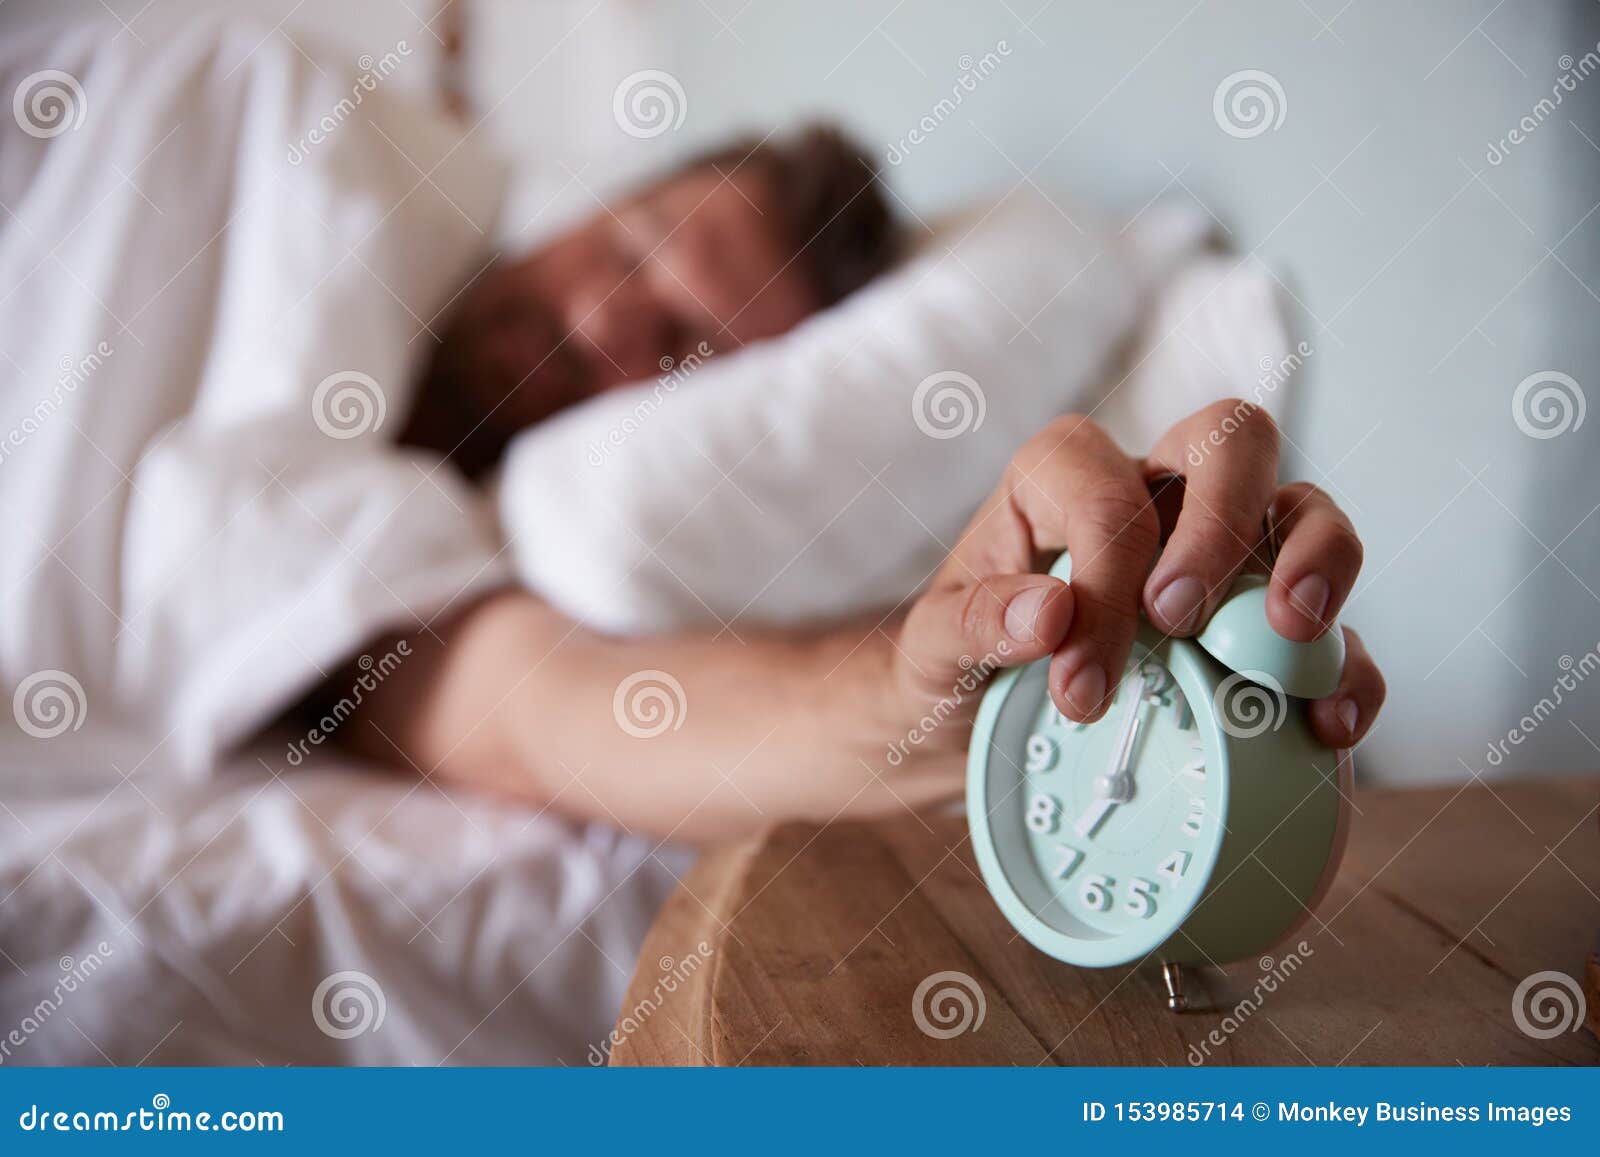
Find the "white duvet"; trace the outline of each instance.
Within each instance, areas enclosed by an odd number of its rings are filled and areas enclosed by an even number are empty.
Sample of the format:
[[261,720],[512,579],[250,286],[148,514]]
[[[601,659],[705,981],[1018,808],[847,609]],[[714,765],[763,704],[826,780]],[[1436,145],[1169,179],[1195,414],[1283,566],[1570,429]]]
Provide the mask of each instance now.
[[[166,740],[163,761],[199,771],[384,627],[416,626],[476,586],[506,580],[475,495],[435,462],[396,451],[389,439],[403,419],[423,328],[481,262],[498,188],[495,171],[467,149],[457,150],[429,186],[418,177],[456,142],[443,126],[376,91],[298,165],[288,148],[353,90],[337,72],[321,77],[286,44],[244,29],[195,31],[149,57],[93,31],[7,42],[0,88],[46,102],[3,124],[0,198],[14,216],[0,233],[0,347],[7,387],[0,401],[0,501],[9,529],[1,563],[0,667],[9,686],[44,670],[80,685],[90,721]],[[53,87],[61,120],[44,120]]]

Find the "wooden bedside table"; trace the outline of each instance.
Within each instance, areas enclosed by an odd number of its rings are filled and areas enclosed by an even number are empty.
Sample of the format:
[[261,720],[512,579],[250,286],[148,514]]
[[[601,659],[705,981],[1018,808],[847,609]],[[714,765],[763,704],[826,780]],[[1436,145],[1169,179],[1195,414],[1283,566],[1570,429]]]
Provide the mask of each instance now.
[[[1600,1042],[1584,1027],[1539,1040],[1521,1030],[1513,1016],[1513,993],[1529,975],[1553,969],[1581,984],[1600,923],[1600,779],[1358,792],[1351,841],[1338,882],[1313,918],[1267,958],[1191,976],[1192,1013],[1168,1013],[1158,968],[1082,971],[1049,959],[1016,936],[987,895],[972,859],[964,818],[900,818],[876,824],[781,825],[754,839],[710,851],[684,879],[645,942],[617,1031],[613,1065],[1161,1064],[1600,1064]],[[963,973],[983,995],[983,1023],[943,1040],[920,1030],[911,1008],[919,983],[939,972]],[[699,967],[664,987],[662,966],[693,958]]]

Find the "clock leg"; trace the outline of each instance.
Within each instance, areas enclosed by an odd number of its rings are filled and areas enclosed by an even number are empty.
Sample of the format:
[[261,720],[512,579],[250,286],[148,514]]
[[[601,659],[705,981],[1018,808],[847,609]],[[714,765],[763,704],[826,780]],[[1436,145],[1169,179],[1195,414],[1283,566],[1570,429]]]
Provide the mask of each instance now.
[[1185,1012],[1188,1007],[1188,1001],[1183,989],[1183,972],[1180,964],[1173,962],[1164,962],[1162,966],[1162,974],[1167,994],[1167,1007],[1171,1012]]

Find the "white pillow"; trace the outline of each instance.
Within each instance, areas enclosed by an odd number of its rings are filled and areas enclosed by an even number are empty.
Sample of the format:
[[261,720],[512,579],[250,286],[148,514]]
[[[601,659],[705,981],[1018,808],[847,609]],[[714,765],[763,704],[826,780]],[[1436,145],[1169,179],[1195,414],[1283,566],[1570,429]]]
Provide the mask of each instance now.
[[782,337],[711,359],[687,358],[659,380],[605,395],[520,435],[510,448],[500,481],[499,511],[522,580],[566,613],[594,628],[619,633],[821,620],[900,601],[926,581],[1020,444],[1054,415],[1098,402],[1119,351],[1134,336],[1144,298],[1202,244],[1209,224],[1193,205],[1158,205],[1120,233],[1075,207],[1072,220],[1043,196],[1020,192],[975,218],[940,227],[905,265]]
[[[1261,405],[1285,426],[1295,379],[1301,366],[1315,353],[1311,342],[1292,340],[1284,293],[1276,275],[1256,258],[1204,252],[1185,263],[1154,293],[1125,362],[1109,381],[1106,395],[1094,408],[1093,417],[1129,451],[1143,453],[1173,424],[1219,398],[1239,396]],[[1193,445],[1185,456],[1190,466],[1210,448]]]

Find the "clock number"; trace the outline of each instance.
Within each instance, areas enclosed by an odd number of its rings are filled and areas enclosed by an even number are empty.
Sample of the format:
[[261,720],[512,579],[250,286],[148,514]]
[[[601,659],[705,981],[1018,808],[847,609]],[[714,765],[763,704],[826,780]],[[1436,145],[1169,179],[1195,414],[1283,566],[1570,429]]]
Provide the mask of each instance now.
[[1025,770],[1030,773],[1047,771],[1054,765],[1057,753],[1056,743],[1042,734],[1033,734],[1027,739],[1026,750]]
[[1165,859],[1158,868],[1158,873],[1176,882],[1184,876],[1191,859],[1191,853],[1181,850],[1176,850]]
[[1043,793],[1035,793],[1030,800],[1026,815],[1026,823],[1029,829],[1038,833],[1055,832],[1060,812],[1060,804],[1052,797]]
[[1082,731],[1089,725],[1069,719],[1051,704],[1048,720],[1056,726],[1075,731]]
[[1181,825],[1182,831],[1189,836],[1198,836],[1201,831],[1201,827],[1205,812],[1204,800],[1197,798],[1191,798],[1189,813]]
[[1067,877],[1083,859],[1084,853],[1068,844],[1057,844],[1056,848],[1060,858],[1058,867],[1055,873],[1056,879],[1062,879]]
[[1124,904],[1124,909],[1128,914],[1137,918],[1147,918],[1154,914],[1155,910],[1154,892],[1158,890],[1156,885],[1147,879],[1135,878],[1129,883],[1129,895]]
[[1085,906],[1096,911],[1108,911],[1112,903],[1111,886],[1113,882],[1111,878],[1101,874],[1097,874],[1087,877],[1080,890],[1080,899]]

